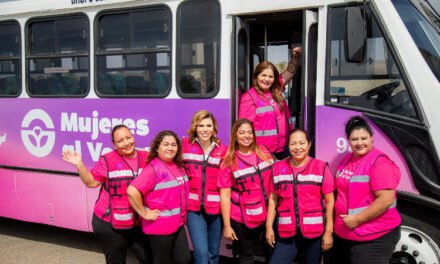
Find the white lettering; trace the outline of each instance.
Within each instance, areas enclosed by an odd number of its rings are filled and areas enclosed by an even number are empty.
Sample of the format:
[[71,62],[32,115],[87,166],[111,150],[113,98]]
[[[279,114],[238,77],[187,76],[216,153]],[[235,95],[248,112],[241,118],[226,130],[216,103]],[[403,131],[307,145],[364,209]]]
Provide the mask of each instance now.
[[347,151],[352,152],[352,150],[347,141],[347,139],[340,137],[341,138],[337,138],[336,143],[337,149],[336,149],[338,154],[339,153],[341,154],[347,152]]
[[97,162],[100,156],[101,151],[102,147],[102,143],[98,143],[96,144],[96,148],[94,147],[92,142],[87,142],[87,146],[92,159],[95,162]]
[[78,124],[77,113],[71,113],[71,115],[69,119],[68,113],[62,112],[61,115],[61,131],[76,132],[78,131]]
[[75,140],[75,145],[63,145],[62,150],[62,152],[67,151],[76,152],[81,155],[82,155],[81,146],[81,141],[77,140]]
[[0,138],[0,146],[4,143],[6,142],[6,138],[7,134],[5,132],[2,137],[1,135]]
[[92,117],[88,116],[78,116],[78,113],[74,112],[70,113],[62,112],[61,115],[61,131],[70,132],[89,133],[91,137],[91,140],[97,140],[100,134],[110,134],[113,127],[117,125],[123,124],[127,126],[133,134],[136,134],[141,136],[145,136],[149,134],[148,119],[140,119],[136,120],[129,118],[126,119],[118,118],[99,117],[99,112],[95,110],[92,113]]

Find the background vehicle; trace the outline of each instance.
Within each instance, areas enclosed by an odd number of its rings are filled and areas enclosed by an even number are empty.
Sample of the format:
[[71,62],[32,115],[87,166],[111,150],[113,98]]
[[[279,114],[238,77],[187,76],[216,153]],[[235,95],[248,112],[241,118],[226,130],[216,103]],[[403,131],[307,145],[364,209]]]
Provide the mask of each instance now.
[[[122,122],[132,128],[139,147],[146,147],[157,132],[163,129],[171,129],[184,136],[193,113],[200,109],[209,109],[219,118],[220,139],[228,140],[231,121],[237,116],[239,95],[249,89],[253,67],[261,60],[271,60],[281,69],[288,63],[290,47],[303,45],[303,58],[301,71],[287,89],[286,96],[298,126],[304,127],[314,136],[314,156],[330,162],[333,168],[349,149],[343,133],[344,122],[352,115],[361,114],[367,117],[374,129],[376,146],[390,155],[400,167],[402,175],[398,196],[398,207],[403,216],[402,238],[393,257],[397,263],[440,263],[440,231],[437,224],[440,220],[440,114],[438,106],[440,99],[440,67],[439,4],[433,1],[411,0],[330,1],[200,0],[175,1],[105,0],[37,1],[20,0],[0,2],[0,186],[2,190],[0,216],[80,230],[91,231],[90,221],[97,190],[86,189],[71,168],[61,160],[61,150],[68,148],[81,152],[87,165],[91,167],[101,154],[111,148],[109,136],[112,125]],[[230,254],[223,244],[224,254]]]

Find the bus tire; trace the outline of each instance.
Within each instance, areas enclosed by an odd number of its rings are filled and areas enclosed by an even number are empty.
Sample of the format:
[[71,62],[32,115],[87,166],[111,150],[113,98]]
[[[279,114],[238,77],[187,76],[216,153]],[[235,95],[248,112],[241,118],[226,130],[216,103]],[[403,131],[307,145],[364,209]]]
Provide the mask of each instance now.
[[[440,230],[436,227],[410,216],[401,213],[402,218],[401,233],[401,237],[392,256],[390,263],[393,264],[417,264],[440,263]],[[420,219],[423,219],[423,214],[420,214]]]

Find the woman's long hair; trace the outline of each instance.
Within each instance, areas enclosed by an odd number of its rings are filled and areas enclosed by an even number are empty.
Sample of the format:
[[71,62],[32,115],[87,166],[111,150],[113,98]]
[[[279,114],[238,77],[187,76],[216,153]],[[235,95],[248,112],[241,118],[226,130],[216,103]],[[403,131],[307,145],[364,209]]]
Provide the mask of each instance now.
[[263,92],[261,88],[258,85],[257,79],[259,74],[265,70],[270,68],[273,72],[274,76],[274,80],[270,90],[273,98],[277,104],[280,110],[283,110],[284,106],[283,103],[284,97],[283,99],[282,93],[283,89],[279,80],[279,73],[275,66],[270,62],[268,61],[261,61],[257,66],[253,74],[253,78],[252,85],[256,90],[259,94],[263,96]]
[[190,127],[187,132],[191,143],[192,144],[197,137],[197,128],[200,122],[205,119],[209,118],[212,120],[213,126],[213,134],[211,138],[211,141],[217,143],[219,145],[220,141],[217,137],[218,129],[218,125],[217,121],[212,113],[206,110],[198,110],[194,115],[192,119]]
[[158,133],[153,140],[150,145],[150,151],[147,159],[147,163],[151,162],[152,160],[158,156],[157,149],[158,151],[159,146],[163,140],[165,136],[171,136],[175,138],[177,145],[178,149],[176,155],[173,160],[173,161],[177,166],[182,167],[183,163],[182,160],[182,145],[180,140],[176,133],[172,131],[168,130],[165,130]]
[[247,119],[239,119],[234,122],[231,133],[230,138],[230,140],[227,152],[224,158],[223,165],[224,166],[229,167],[233,167],[237,166],[235,154],[236,150],[238,150],[238,144],[236,135],[238,130],[241,126],[245,124],[249,124],[251,126],[253,135],[253,141],[250,147],[251,151],[256,153],[259,158],[263,160],[266,160],[271,158],[271,156],[266,155],[260,148],[256,143],[256,138],[255,131],[253,125],[251,121]]

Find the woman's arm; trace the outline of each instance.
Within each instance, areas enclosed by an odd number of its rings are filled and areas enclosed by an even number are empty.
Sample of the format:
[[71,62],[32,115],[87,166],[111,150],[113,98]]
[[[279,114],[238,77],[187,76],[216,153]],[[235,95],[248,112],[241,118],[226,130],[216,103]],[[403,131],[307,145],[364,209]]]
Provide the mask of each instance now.
[[230,220],[231,198],[231,188],[221,188],[220,191],[220,204],[224,227],[224,237],[229,240],[238,240],[234,230],[232,229]]
[[62,154],[62,159],[74,165],[77,170],[79,174],[80,178],[85,185],[90,188],[95,188],[101,185],[101,182],[95,180],[93,176],[90,172],[86,167],[82,161],[81,155],[76,152],[64,151]]
[[372,204],[360,213],[353,215],[341,215],[346,226],[352,229],[366,222],[379,216],[385,212],[393,204],[395,197],[395,190],[379,190],[374,192],[375,198]]
[[297,47],[293,49],[292,48],[292,52],[291,59],[285,71],[281,73],[284,83],[285,84],[289,82],[295,75],[299,67],[301,52],[302,54],[302,47]]
[[160,211],[156,209],[153,210],[145,209],[143,202],[142,195],[140,191],[133,186],[131,185],[127,188],[127,192],[129,199],[130,203],[132,207],[137,213],[141,217],[146,220],[154,221],[159,217],[160,213]]
[[333,231],[333,222],[334,202],[334,193],[332,192],[330,193],[324,195],[324,196],[326,203],[326,223],[325,230],[322,241],[322,250],[325,251],[329,250],[332,247],[333,243],[333,235],[332,237]]
[[275,242],[275,234],[273,229],[273,225],[276,215],[276,208],[278,205],[278,198],[276,194],[271,192],[270,195],[268,203],[267,213],[266,222],[266,236],[265,234],[267,244],[271,247],[274,248]]

